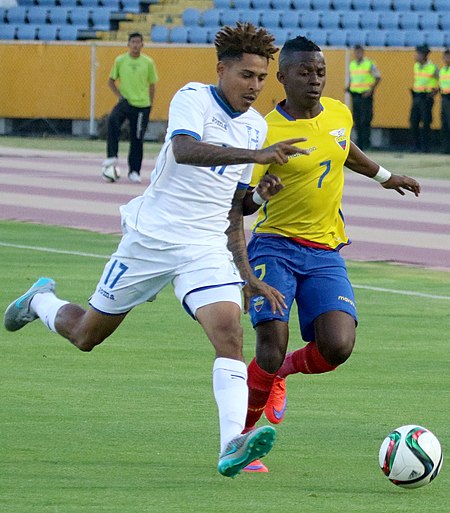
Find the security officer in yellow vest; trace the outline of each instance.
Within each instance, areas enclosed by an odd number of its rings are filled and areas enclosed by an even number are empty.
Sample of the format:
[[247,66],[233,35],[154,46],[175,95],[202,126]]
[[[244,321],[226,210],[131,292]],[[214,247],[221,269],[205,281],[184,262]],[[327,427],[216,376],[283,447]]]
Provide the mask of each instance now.
[[374,62],[364,56],[364,48],[360,45],[354,46],[354,59],[350,62],[349,69],[349,83],[346,90],[351,93],[354,124],[357,134],[356,144],[360,149],[365,150],[370,147],[371,124],[373,116],[373,97],[374,91],[381,79],[381,75]]
[[444,66],[439,70],[439,85],[441,96],[441,131],[442,151],[446,154],[450,154],[450,49],[446,48],[443,53]]
[[[434,102],[434,97],[438,91],[438,85],[439,71],[437,66],[428,59],[430,51],[427,45],[424,45],[416,47],[416,61],[414,65],[414,81],[412,91],[413,100],[410,115],[410,123],[411,133],[413,140],[413,152],[430,152],[430,138],[432,118],[432,110]],[[422,122],[422,131],[420,126]]]

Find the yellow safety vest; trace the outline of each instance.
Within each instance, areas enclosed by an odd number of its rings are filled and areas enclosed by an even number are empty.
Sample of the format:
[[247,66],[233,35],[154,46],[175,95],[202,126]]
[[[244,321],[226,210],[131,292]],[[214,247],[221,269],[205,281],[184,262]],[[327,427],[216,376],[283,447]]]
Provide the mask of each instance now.
[[370,59],[364,58],[359,64],[356,60],[352,60],[349,67],[350,75],[350,86],[349,88],[350,92],[361,93],[365,92],[372,89],[375,79],[371,73],[372,69],[373,63]]
[[441,94],[450,94],[450,66],[449,66],[441,68],[439,74],[439,83]]
[[429,93],[438,86],[438,82],[435,76],[436,70],[436,66],[432,62],[428,62],[423,65],[417,62],[414,65],[414,80],[413,91],[417,93]]

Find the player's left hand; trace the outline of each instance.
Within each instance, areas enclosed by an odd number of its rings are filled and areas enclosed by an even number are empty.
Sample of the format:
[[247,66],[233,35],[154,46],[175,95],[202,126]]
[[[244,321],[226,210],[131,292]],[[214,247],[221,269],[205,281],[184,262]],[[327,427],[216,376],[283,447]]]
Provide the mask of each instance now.
[[270,302],[274,315],[277,311],[282,315],[284,315],[284,310],[288,308],[284,300],[284,295],[276,289],[267,284],[255,277],[251,277],[247,282],[243,289],[244,297],[244,313],[248,313],[251,297],[256,296],[263,296]]
[[400,195],[405,195],[404,190],[411,192],[417,197],[418,197],[421,191],[420,184],[414,179],[405,175],[400,175],[392,174],[391,178],[385,182],[381,184],[385,189],[393,189],[397,191]]
[[256,188],[256,192],[265,200],[268,201],[280,191],[284,188],[284,185],[279,177],[275,175],[271,174],[265,174],[261,179],[259,183]]

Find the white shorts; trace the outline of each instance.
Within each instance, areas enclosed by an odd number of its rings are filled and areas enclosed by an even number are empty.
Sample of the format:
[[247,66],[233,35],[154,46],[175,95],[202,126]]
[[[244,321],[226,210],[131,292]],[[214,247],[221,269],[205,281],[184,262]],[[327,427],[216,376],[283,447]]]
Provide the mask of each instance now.
[[159,292],[171,282],[176,296],[191,316],[195,316],[196,308],[220,301],[232,301],[241,306],[241,291],[243,281],[227,248],[195,245],[179,245],[152,239],[126,226],[121,242],[116,251],[106,265],[96,289],[89,302],[92,307],[100,312],[115,315],[126,313],[139,304],[154,300]]

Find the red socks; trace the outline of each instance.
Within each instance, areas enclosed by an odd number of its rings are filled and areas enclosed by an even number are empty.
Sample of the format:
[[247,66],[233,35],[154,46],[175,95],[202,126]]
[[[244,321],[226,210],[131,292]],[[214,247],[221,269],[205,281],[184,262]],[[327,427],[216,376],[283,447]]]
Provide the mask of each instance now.
[[310,374],[318,374],[328,372],[333,370],[337,367],[329,364],[323,357],[318,350],[315,342],[309,342],[307,345],[300,349],[287,354],[282,365],[276,374],[283,378],[291,374],[299,373]]
[[263,412],[270,394],[276,373],[271,374],[262,369],[256,362],[255,357],[248,366],[248,380],[247,380],[249,391],[248,410],[244,433],[252,429],[260,418]]

